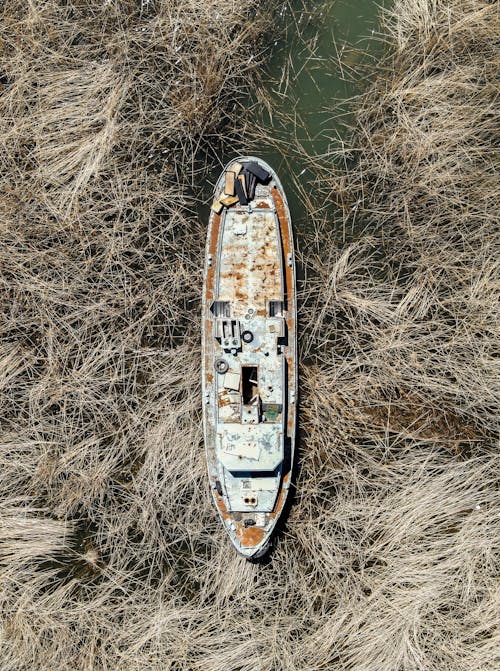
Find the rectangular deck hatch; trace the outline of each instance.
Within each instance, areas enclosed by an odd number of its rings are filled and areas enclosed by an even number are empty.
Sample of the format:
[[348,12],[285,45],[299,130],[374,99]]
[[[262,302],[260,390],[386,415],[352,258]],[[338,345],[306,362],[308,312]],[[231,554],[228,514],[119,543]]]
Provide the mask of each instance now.
[[259,395],[258,386],[258,366],[242,366],[241,370],[242,378],[242,399],[243,405],[257,404]]
[[280,300],[270,300],[268,303],[268,307],[269,317],[282,317],[284,314],[284,302]]

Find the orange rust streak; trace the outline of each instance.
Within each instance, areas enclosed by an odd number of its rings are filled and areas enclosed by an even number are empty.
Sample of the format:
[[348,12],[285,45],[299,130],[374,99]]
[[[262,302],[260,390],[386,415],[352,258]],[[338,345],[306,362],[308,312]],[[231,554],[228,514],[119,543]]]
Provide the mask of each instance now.
[[275,519],[279,517],[280,515],[286,499],[286,495],[287,491],[282,487],[279,493],[277,501],[273,512],[269,513],[270,517]]
[[227,508],[222,498],[217,492],[215,499],[216,497],[216,503],[218,508],[221,513],[223,518],[226,519],[230,517],[229,513],[227,512]]
[[[293,249],[289,229],[289,223],[285,206],[281,195],[275,186],[271,191],[278,217],[283,248],[283,254],[285,261],[289,253],[293,253]],[[291,299],[294,289],[292,268],[286,264],[285,269],[286,287],[288,298]],[[289,319],[287,322],[289,327],[293,329],[294,325],[293,319]]]
[[[293,245],[290,235],[288,218],[284,202],[278,189],[275,186],[271,191],[278,217],[283,248],[283,255],[286,262],[287,255],[293,252]],[[287,295],[289,300],[295,300],[294,293],[295,289],[294,285],[292,268],[286,263],[285,270],[285,279]],[[295,322],[294,317],[288,317],[287,322],[290,336],[294,338]]]
[[216,214],[213,219],[209,248],[209,252],[213,254],[216,251],[217,247],[219,231],[221,220],[220,214]]

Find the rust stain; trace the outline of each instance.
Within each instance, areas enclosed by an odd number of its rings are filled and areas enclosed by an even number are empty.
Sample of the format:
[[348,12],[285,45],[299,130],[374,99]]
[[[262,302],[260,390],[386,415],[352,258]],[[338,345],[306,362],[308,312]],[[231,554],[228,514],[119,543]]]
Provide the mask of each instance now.
[[281,487],[275,507],[273,511],[269,513],[269,516],[274,519],[278,518],[281,514],[286,498],[287,490]]
[[224,519],[228,519],[230,516],[228,512],[227,513],[227,508],[224,502],[222,497],[217,493],[219,492],[215,492],[215,496],[216,504],[223,518]]
[[207,270],[206,283],[206,294],[207,300],[212,300],[214,295],[213,293],[214,275],[214,271],[211,267]]
[[213,254],[216,252],[219,232],[221,221],[221,215],[219,214],[214,215],[211,233],[209,248],[209,252]]
[[[277,284],[278,274],[278,268],[272,264],[276,262],[276,237],[273,223],[267,222],[262,232],[257,244],[253,246],[252,253],[238,240],[228,245],[228,251],[232,253],[232,258],[219,267],[220,288],[225,299],[233,301],[241,306],[250,300],[254,305],[258,315],[266,316],[266,305],[262,305],[261,296],[264,296],[264,289],[273,294],[278,292]],[[260,202],[255,206],[261,209],[270,209],[270,204]],[[241,212],[242,223],[249,219],[249,214]],[[281,273],[279,273],[280,285],[279,289],[281,292]]]
[[259,542],[261,542],[265,535],[265,531],[260,528],[255,526],[251,526],[246,528],[242,526],[241,529],[241,545],[244,547],[252,547],[258,545]]
[[[289,223],[284,202],[277,188],[273,187],[271,190],[271,194],[273,198],[279,222],[285,263],[286,292],[291,294],[291,289],[293,289],[293,277],[292,270],[285,261],[289,253],[293,253],[292,243],[289,232]],[[294,322],[292,320],[288,320],[289,324]]]
[[218,407],[223,407],[231,405],[231,400],[228,394],[224,393],[224,391],[223,391],[218,394]]

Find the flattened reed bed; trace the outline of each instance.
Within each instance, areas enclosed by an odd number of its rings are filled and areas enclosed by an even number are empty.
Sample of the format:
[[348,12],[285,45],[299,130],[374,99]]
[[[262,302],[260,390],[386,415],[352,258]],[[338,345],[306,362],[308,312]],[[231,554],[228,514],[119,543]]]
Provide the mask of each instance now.
[[385,25],[390,47],[379,78],[359,102],[349,173],[334,176],[327,189],[344,207],[347,228],[354,218],[367,226],[354,243],[339,245],[329,226],[321,227],[321,245],[304,239],[303,256],[314,272],[304,293],[302,351],[310,356],[302,371],[302,450],[296,499],[284,533],[266,564],[252,566],[231,552],[208,497],[200,429],[198,363],[200,270],[205,231],[183,182],[196,169],[195,150],[216,127],[216,108],[230,111],[268,18],[258,11],[256,24],[243,19],[261,3],[148,2],[141,15],[138,3],[12,3],[2,9],[2,150],[0,157],[1,311],[0,403],[3,410],[0,479],[1,670],[33,669],[271,671],[440,669],[458,671],[495,669],[494,629],[497,622],[497,457],[498,379],[495,375],[495,302],[498,298],[492,140],[495,128],[493,39],[498,9],[483,1],[399,0]]

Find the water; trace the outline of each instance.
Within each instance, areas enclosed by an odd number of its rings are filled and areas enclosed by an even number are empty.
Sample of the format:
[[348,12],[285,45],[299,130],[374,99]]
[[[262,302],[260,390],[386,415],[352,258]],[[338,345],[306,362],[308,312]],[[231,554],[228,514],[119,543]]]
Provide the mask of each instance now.
[[[382,46],[377,35],[381,3],[374,0],[325,0],[316,3],[296,1],[283,5],[276,30],[283,36],[275,40],[270,56],[265,64],[266,76],[263,95],[257,95],[249,106],[249,121],[262,128],[265,136],[254,141],[241,148],[242,153],[252,153],[261,157],[274,167],[282,181],[287,195],[295,228],[301,231],[307,226],[308,212],[312,207],[317,210],[325,207],[324,199],[315,198],[314,179],[333,162],[338,161],[338,154],[349,131],[347,127],[352,111],[351,98],[367,85],[358,76],[364,64],[381,54]],[[210,181],[215,182],[221,167],[239,152],[240,148],[226,147],[218,157],[220,165],[215,165]],[[329,214],[335,218],[335,212],[330,208]]]

